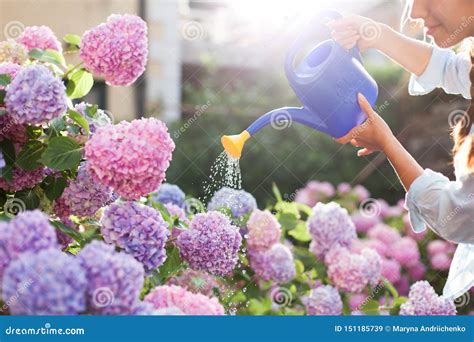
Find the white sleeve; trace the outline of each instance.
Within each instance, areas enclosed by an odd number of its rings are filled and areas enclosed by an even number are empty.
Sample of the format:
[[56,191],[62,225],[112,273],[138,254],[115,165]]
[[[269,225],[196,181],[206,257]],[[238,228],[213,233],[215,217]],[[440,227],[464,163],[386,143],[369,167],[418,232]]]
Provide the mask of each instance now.
[[432,55],[428,64],[422,75],[418,76],[412,74],[408,86],[410,95],[423,95],[428,93],[437,88],[442,88],[446,93],[455,94],[460,94],[467,99],[471,99],[470,89],[471,85],[470,76],[471,63],[468,54],[456,54],[450,49],[443,49],[433,45]]
[[432,229],[438,235],[448,240],[459,243],[474,243],[474,176],[467,177],[462,181],[451,181],[442,174],[426,169],[423,174],[416,179],[411,186],[406,196],[406,206],[409,212],[409,216],[412,227],[415,232],[420,232],[425,229],[425,225]]

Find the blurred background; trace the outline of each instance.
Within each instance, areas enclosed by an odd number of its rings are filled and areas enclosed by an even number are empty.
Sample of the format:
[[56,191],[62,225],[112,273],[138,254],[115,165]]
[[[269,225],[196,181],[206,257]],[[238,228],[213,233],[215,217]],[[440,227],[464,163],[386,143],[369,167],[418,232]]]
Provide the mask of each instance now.
[[[398,0],[331,1],[305,0],[224,0],[220,1],[170,0],[0,0],[0,17],[2,40],[15,35],[15,30],[32,25],[48,25],[60,39],[67,33],[81,34],[87,29],[104,21],[111,13],[135,13],[147,21],[149,30],[149,60],[146,73],[131,87],[106,87],[104,81],[98,80],[87,100],[111,112],[116,121],[155,116],[167,122],[172,136],[177,145],[167,177],[169,182],[178,184],[187,193],[201,197],[212,164],[221,151],[220,135],[239,133],[259,116],[274,108],[299,104],[285,78],[283,63],[289,45],[298,35],[309,30],[315,34],[308,41],[308,48],[329,37],[327,27],[308,27],[308,20],[321,9],[329,7],[344,13],[357,13],[388,24],[399,30],[404,1]],[[334,183],[346,182],[365,185],[375,197],[382,197],[392,203],[403,197],[403,191],[388,163],[381,154],[359,159],[353,147],[339,145],[323,134],[295,123],[281,130],[268,126],[247,142],[241,161],[243,187],[254,195],[262,207],[270,199],[272,182],[278,185],[285,198],[292,199],[296,190],[312,179]],[[363,55],[366,67],[378,83],[380,92],[377,107],[402,142],[421,164],[452,177],[449,113],[467,106],[464,101],[439,91],[420,97],[409,97],[407,91],[409,75],[377,51],[366,51]],[[411,26],[405,29],[408,34],[422,39],[422,32]]]

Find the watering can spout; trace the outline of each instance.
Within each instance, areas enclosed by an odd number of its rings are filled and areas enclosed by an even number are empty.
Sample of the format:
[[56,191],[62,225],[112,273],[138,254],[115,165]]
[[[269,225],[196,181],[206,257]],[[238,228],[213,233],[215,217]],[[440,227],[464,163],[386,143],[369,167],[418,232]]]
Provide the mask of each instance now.
[[248,131],[245,130],[239,134],[235,135],[226,135],[221,137],[221,142],[227,154],[235,158],[240,158],[245,142],[251,137]]
[[312,113],[303,107],[283,107],[266,113],[253,122],[248,128],[239,134],[235,135],[221,136],[221,142],[227,154],[235,158],[240,158],[244,144],[249,138],[266,126],[270,125],[277,130],[281,130],[292,125],[293,121],[299,123],[320,131],[325,133],[329,132],[325,123],[314,113]]

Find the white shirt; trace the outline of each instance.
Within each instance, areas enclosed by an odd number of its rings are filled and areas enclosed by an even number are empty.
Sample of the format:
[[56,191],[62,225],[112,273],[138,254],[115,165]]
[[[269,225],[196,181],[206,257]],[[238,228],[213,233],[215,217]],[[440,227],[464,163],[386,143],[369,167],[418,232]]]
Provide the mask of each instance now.
[[[456,181],[451,181],[443,175],[428,169],[413,182],[406,196],[406,203],[412,227],[415,232],[421,232],[428,226],[437,234],[447,240],[458,243],[450,268],[448,279],[443,290],[443,296],[454,299],[460,296],[474,285],[474,175],[461,175],[455,160]],[[443,88],[447,93],[460,94],[467,99],[471,98],[470,90],[471,84],[469,76],[471,65],[469,56],[462,54],[455,54],[452,50],[439,48],[434,46],[430,61],[424,73],[418,77],[412,74],[409,85],[409,94],[414,95],[421,95],[429,92],[436,88]],[[473,128],[470,134],[474,134]]]

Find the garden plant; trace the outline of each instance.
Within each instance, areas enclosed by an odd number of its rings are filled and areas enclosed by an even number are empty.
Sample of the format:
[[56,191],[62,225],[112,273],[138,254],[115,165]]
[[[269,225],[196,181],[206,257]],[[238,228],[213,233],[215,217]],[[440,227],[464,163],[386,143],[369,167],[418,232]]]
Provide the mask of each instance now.
[[[273,186],[274,201],[266,206],[259,205],[251,194],[242,189],[222,188],[206,204],[182,191],[179,186],[165,183],[166,172],[172,161],[175,144],[165,124],[156,118],[117,122],[107,111],[81,100],[93,88],[94,78],[103,78],[109,86],[129,86],[145,71],[148,49],[146,22],[134,15],[111,15],[106,21],[81,35],[65,35],[63,46],[48,26],[27,27],[18,39],[0,42],[0,207],[0,296],[1,314],[22,315],[348,315],[451,315],[468,313],[472,308],[469,292],[452,302],[438,295],[450,264],[454,246],[430,233],[416,234],[412,232],[402,201],[392,206],[382,199],[373,199],[363,186],[344,183],[337,185],[313,180],[283,200],[277,185]],[[81,62],[75,65],[67,64],[65,56],[77,53]]]

